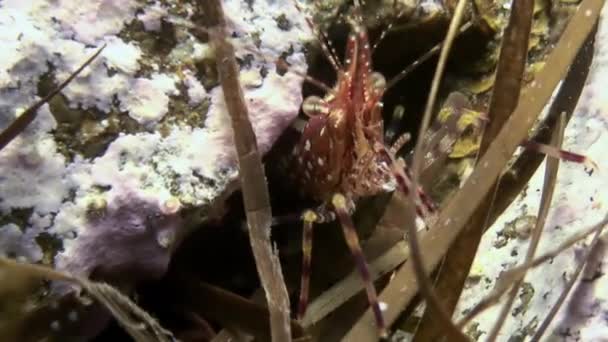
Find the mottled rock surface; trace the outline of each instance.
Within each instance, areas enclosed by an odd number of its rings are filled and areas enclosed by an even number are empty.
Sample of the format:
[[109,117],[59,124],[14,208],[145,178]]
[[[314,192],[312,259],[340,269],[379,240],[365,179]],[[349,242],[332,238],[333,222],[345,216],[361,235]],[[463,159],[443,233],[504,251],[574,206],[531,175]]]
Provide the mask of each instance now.
[[[0,152],[0,254],[35,262],[44,262],[80,275],[114,276],[127,273],[133,280],[162,275],[166,268],[175,239],[189,225],[201,223],[234,187],[237,171],[231,127],[215,71],[215,62],[205,32],[194,28],[204,26],[193,2],[163,1],[148,3],[132,0],[107,0],[90,2],[58,1],[8,1],[0,3],[0,127],[4,127],[25,108],[64,79],[102,45],[107,46],[100,56],[57,97],[41,109],[36,120],[25,132]],[[287,1],[231,1],[224,1],[229,27],[241,66],[243,88],[260,150],[266,153],[280,134],[296,116],[301,102],[302,73],[307,72],[302,45],[311,38],[310,31],[292,4]],[[286,73],[278,72],[274,62],[281,56],[292,66]],[[276,20],[279,14],[288,19]]]
[[[573,235],[598,223],[606,214],[608,179],[604,171],[608,168],[606,153],[608,146],[608,96],[605,89],[608,82],[608,60],[606,39],[608,35],[608,7],[604,6],[596,38],[593,64],[579,102],[566,130],[563,147],[568,150],[584,153],[598,164],[599,168],[592,173],[579,164],[565,163],[560,164],[552,205],[536,255],[540,255],[553,249]],[[467,285],[456,312],[458,317],[491,291],[500,273],[522,262],[525,257],[530,238],[529,230],[533,227],[539,207],[545,170],[543,165],[537,171],[524,191],[501,216],[484,236]],[[522,341],[531,336],[561,293],[589,246],[590,238],[528,273],[498,338],[499,341]],[[604,341],[608,335],[606,316],[608,309],[608,279],[605,275],[604,265],[608,262],[608,255],[600,253],[591,276],[582,275],[583,281],[578,283],[573,290],[575,294],[570,296],[544,337],[547,341]],[[479,335],[478,341],[483,341],[491,329],[500,310],[500,305],[489,310],[470,324],[469,329]]]

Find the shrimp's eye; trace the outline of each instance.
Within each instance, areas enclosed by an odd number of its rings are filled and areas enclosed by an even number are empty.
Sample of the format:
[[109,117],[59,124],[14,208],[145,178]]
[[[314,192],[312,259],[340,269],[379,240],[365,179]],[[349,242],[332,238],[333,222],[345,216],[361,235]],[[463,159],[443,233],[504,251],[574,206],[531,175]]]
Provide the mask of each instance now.
[[310,117],[322,114],[327,115],[329,112],[329,107],[326,102],[326,101],[319,97],[314,95],[312,96],[308,96],[304,101],[302,105],[303,112]]
[[377,72],[373,72],[370,76],[370,83],[374,93],[379,95],[383,93],[385,91],[386,87],[386,80],[383,75]]

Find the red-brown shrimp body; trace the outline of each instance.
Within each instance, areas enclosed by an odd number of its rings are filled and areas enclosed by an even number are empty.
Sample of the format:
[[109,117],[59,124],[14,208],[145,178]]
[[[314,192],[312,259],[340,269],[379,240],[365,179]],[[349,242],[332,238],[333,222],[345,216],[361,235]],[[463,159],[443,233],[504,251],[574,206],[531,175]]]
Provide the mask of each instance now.
[[[383,129],[381,113],[382,106],[381,99],[385,84],[383,76],[371,70],[371,53],[366,29],[357,23],[352,23],[353,29],[348,39],[343,70],[338,71],[336,86],[323,99],[313,96],[306,99],[303,105],[303,110],[310,118],[294,151],[295,166],[300,175],[300,182],[304,193],[316,200],[327,201],[336,191],[350,196],[357,197],[374,194],[380,190],[372,184],[380,174],[383,179],[391,176],[388,168],[375,166],[376,159],[373,147],[375,142],[383,142]],[[363,182],[360,176],[374,177]],[[360,184],[369,184],[362,188]]]
[[295,172],[301,192],[311,198],[322,202],[322,207],[315,210],[307,210],[302,214],[303,226],[302,250],[303,254],[298,317],[303,319],[308,301],[312,244],[313,224],[332,220],[338,218],[341,224],[346,242],[351,252],[361,278],[381,336],[386,336],[387,332],[374,285],[350,215],[358,198],[392,190],[397,186],[405,190],[409,182],[402,170],[397,170],[394,158],[385,147],[382,117],[382,98],[386,85],[384,76],[372,71],[370,46],[366,29],[361,25],[360,6],[355,0],[355,16],[350,20],[352,29],[347,42],[344,66],[340,65],[329,47],[322,45],[323,50],[337,73],[337,83],[323,98],[312,96],[305,100],[302,107],[309,120],[293,153]]

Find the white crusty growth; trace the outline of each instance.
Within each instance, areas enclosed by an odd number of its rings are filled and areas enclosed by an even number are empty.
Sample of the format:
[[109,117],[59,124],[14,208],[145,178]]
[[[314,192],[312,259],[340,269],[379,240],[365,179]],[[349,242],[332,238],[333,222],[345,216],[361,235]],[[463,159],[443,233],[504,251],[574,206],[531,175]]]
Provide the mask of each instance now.
[[[220,87],[206,88],[194,64],[200,59],[213,57],[207,43],[199,40],[183,25],[170,22],[177,17],[188,24],[194,8],[182,2],[163,1],[148,5],[136,0],[106,0],[87,2],[34,0],[30,1],[7,0],[0,2],[0,117],[0,129],[38,97],[38,79],[51,69],[56,81],[63,80],[103,43],[108,47],[62,94],[72,109],[96,123],[101,131],[117,121],[108,114],[131,118],[134,126],[119,132],[95,158],[86,158],[64,140],[57,140],[58,122],[45,105],[32,126],[0,153],[0,212],[9,218],[20,208],[30,212],[18,235],[15,224],[0,226],[0,252],[37,261],[42,257],[35,240],[41,231],[62,242],[63,249],[57,254],[58,267],[86,275],[103,261],[105,275],[133,268],[145,258],[158,261],[147,265],[148,276],[157,276],[164,272],[169,256],[167,248],[182,225],[178,217],[181,208],[209,206],[226,191],[226,185],[236,179],[237,174],[231,128]],[[301,101],[302,74],[307,69],[301,45],[310,38],[291,2],[254,1],[251,6],[241,0],[227,0],[225,8],[238,57],[249,61],[242,70],[248,81],[244,88],[251,120],[262,152],[267,152],[283,130],[296,117]],[[126,38],[148,34],[152,40],[161,33],[163,19],[173,27],[179,42],[165,55],[156,55],[139,41]],[[204,122],[185,121],[171,112],[172,100],[193,106],[185,112],[202,111],[200,104],[209,103],[208,111],[197,113]],[[295,72],[278,75],[274,63],[280,55],[293,50],[286,58]],[[289,29],[280,29],[275,17],[283,13],[291,22]],[[138,26],[150,31],[131,34]],[[156,226],[160,219],[165,220],[162,229]],[[24,246],[22,251],[11,247],[17,244]],[[128,25],[139,20],[144,25]],[[257,47],[252,33],[259,38]]]

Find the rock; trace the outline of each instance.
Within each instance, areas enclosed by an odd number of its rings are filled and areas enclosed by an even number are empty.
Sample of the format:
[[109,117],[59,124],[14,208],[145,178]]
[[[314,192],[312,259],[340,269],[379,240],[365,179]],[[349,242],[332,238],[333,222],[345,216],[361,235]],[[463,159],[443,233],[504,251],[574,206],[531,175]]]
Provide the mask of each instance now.
[[[35,0],[26,2],[9,0],[0,3],[0,61],[0,127],[4,127],[23,110],[65,78],[103,44],[108,45],[100,56],[57,97],[41,109],[37,118],[27,130],[0,152],[0,253],[34,262],[53,262],[57,268],[82,276],[95,275],[96,279],[120,280],[121,285],[135,284],[138,280],[163,276],[176,243],[194,226],[203,223],[235,188],[238,173],[231,126],[215,71],[213,56],[200,20],[193,2],[159,1],[147,5],[137,0],[106,0],[94,2],[54,1]],[[244,92],[261,153],[267,152],[281,133],[297,115],[301,101],[302,74],[307,70],[302,46],[311,39],[310,30],[291,2],[279,2],[226,0],[224,6],[243,75]],[[277,73],[275,60],[284,57],[291,67],[286,73]],[[54,243],[37,244],[42,233]]]
[[[563,149],[584,153],[600,166],[592,172],[579,164],[561,162],[551,207],[536,256],[550,251],[574,235],[597,224],[605,215],[608,196],[605,190],[608,185],[604,171],[608,166],[605,152],[608,144],[608,117],[606,113],[608,106],[605,89],[608,81],[608,66],[606,38],[608,34],[608,7],[604,6],[595,40],[595,49],[591,69],[576,108],[565,132]],[[537,215],[542,191],[545,169],[543,163],[530,181],[526,189],[496,221],[483,237],[473,268],[484,270],[485,275],[491,282],[479,282],[465,289],[456,310],[456,320],[461,317],[463,310],[469,309],[491,291],[500,272],[524,261],[529,239],[508,239],[505,249],[491,246],[495,237],[514,223]],[[587,251],[592,237],[528,272],[525,280],[530,288],[521,289],[498,337],[499,341],[522,340],[534,333],[563,290],[564,286]],[[608,335],[608,329],[605,323],[605,313],[608,308],[608,278],[601,272],[577,284],[544,336],[548,340],[573,341],[585,341],[600,340]],[[471,323],[484,337],[490,331],[505,299],[506,295],[501,303],[486,311]],[[608,259],[605,251],[596,256],[596,263],[605,265]],[[520,251],[516,256],[510,253],[515,249]]]

